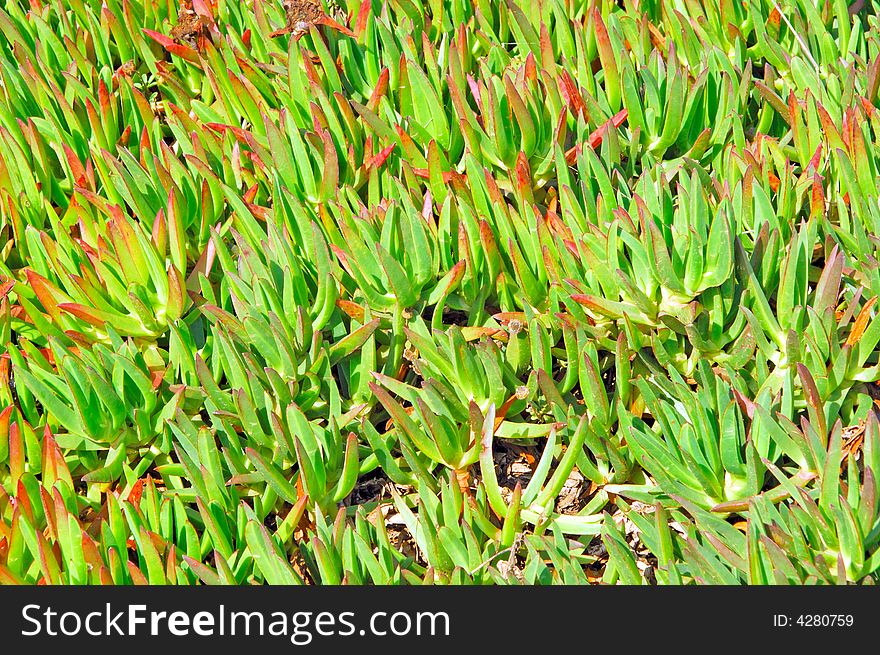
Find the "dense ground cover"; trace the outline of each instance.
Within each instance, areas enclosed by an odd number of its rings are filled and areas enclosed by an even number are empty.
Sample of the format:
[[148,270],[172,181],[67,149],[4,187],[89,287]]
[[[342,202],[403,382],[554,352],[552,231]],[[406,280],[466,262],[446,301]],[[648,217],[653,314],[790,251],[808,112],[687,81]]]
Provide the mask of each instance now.
[[880,139],[880,24],[870,2],[798,0],[475,0],[226,1],[194,0],[4,0],[0,12],[0,419],[0,582],[7,583],[694,583],[873,583],[880,567],[880,429],[874,404],[880,377],[878,146]]

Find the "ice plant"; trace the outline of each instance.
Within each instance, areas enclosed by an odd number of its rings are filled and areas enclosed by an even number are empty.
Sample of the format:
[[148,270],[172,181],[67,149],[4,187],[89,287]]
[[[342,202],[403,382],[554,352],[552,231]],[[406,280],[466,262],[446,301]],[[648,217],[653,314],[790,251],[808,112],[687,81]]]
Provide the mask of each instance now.
[[0,583],[174,584],[735,584],[876,583],[880,574],[877,383],[880,379],[880,208],[879,24],[874,9],[806,0],[694,3],[500,0],[266,0],[240,3],[188,0],[44,3],[3,0],[0,14]]

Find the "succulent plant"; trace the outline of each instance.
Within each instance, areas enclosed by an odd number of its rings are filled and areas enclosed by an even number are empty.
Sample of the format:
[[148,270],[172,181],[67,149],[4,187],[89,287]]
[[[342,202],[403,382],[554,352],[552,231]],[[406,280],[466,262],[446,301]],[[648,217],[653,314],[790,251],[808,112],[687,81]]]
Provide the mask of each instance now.
[[877,510],[880,253],[879,162],[880,23],[871,3],[855,12],[842,1],[657,2],[408,0],[42,3],[5,0],[0,9],[0,584],[739,584],[874,583],[880,569]]

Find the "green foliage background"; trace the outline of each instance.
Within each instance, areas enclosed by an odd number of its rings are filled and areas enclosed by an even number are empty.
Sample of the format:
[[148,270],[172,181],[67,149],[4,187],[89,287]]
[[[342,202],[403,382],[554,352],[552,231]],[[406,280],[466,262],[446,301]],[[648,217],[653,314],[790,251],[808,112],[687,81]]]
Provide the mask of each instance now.
[[880,23],[871,3],[836,0],[427,0],[351,0],[308,7],[309,2],[176,0],[3,0],[0,11],[0,381],[0,583],[111,584],[518,584],[577,583],[746,584],[874,583],[880,564],[880,423],[877,418],[880,189]]

